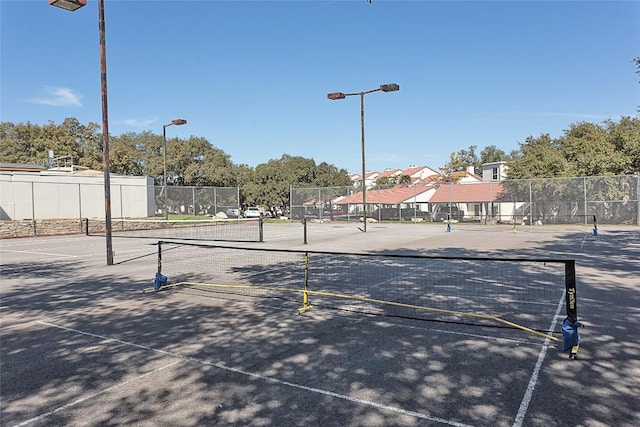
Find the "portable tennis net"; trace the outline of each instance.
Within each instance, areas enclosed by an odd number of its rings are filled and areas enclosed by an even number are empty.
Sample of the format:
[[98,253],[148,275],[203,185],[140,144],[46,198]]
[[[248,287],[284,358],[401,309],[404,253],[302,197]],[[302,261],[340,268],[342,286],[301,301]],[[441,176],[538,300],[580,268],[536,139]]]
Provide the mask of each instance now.
[[[111,223],[112,237],[122,237],[187,240],[216,241],[226,241],[263,242],[263,222],[261,218],[248,218],[220,219],[214,218],[201,220],[174,220],[152,219],[113,219]],[[85,219],[85,235],[104,235],[106,231],[106,225],[104,219]]]
[[438,256],[337,253],[329,252],[238,248],[160,241],[158,245],[158,269],[155,286],[146,291],[186,287],[210,291],[221,297],[236,295],[255,297],[273,297],[297,302],[300,313],[317,307],[434,321],[518,329],[558,341],[557,318],[563,314],[573,322],[577,322],[575,264],[573,260],[544,259],[445,257]]

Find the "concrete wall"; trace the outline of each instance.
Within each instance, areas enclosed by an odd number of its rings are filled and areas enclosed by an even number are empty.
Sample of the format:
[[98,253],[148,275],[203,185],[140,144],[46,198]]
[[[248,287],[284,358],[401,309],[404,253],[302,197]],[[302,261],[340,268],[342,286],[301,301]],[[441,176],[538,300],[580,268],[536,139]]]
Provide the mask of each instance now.
[[[7,220],[74,218],[105,218],[105,203],[104,180],[102,175],[66,174],[43,172],[39,173],[17,172],[0,172],[0,220]],[[148,217],[154,215],[154,191],[153,180],[148,177],[136,177],[112,175],[110,181],[111,213],[112,217]]]

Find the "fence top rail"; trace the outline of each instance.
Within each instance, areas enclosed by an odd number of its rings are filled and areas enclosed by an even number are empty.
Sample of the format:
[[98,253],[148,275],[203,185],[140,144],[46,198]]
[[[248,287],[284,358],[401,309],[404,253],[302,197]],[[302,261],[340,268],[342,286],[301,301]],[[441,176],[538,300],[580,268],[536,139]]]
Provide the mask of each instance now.
[[278,252],[305,254],[334,255],[356,256],[363,257],[400,258],[421,259],[457,260],[466,261],[481,261],[504,262],[525,262],[548,263],[553,263],[569,265],[575,264],[575,259],[550,258],[501,257],[500,258],[484,257],[454,256],[423,255],[417,254],[360,253],[350,252],[324,251],[297,250],[293,249],[253,248],[240,247],[234,246],[211,244],[196,243],[166,240],[159,240],[156,245],[169,244],[175,244],[179,245],[215,249],[227,249],[245,251]]

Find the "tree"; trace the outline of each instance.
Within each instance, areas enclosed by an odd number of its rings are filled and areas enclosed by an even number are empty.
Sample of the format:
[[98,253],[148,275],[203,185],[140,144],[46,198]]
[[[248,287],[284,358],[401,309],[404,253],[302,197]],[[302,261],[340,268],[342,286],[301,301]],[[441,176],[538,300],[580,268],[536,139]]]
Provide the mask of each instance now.
[[631,174],[640,170],[640,118],[622,117],[619,122],[608,120],[601,125],[584,122],[572,124],[559,139],[551,139],[547,133],[537,138],[529,136],[507,163],[509,169],[507,173],[510,179],[527,178],[610,175],[615,174]]
[[126,175],[142,175],[152,177],[156,185],[162,185],[163,181],[163,148],[162,137],[149,131],[145,131],[141,133],[127,133],[120,136],[110,136],[110,156],[111,172]]
[[484,148],[481,152],[479,161],[480,165],[487,163],[491,163],[509,160],[509,156],[505,152],[494,145],[489,145]]
[[608,135],[608,140],[613,146],[615,150],[620,152],[624,157],[623,168],[618,171],[612,173],[629,174],[640,171],[640,117],[631,118],[627,116],[622,118],[618,123],[611,120],[604,121],[604,125]]
[[565,176],[600,176],[615,173],[619,173],[624,169],[625,155],[621,152],[611,143],[607,129],[595,124],[582,122],[570,125],[569,129],[565,131],[565,135],[557,140],[559,150],[566,161]]
[[403,186],[412,184],[411,183],[411,177],[408,175],[404,175],[405,174],[395,177],[396,183],[399,185],[403,185]]
[[455,153],[451,153],[449,160],[444,166],[440,168],[440,175],[437,186],[446,183],[455,183],[461,179],[461,175],[456,173],[464,170],[463,162],[460,156]]
[[352,184],[345,169],[339,169],[335,166],[322,161],[316,168],[316,174],[313,185],[321,187],[342,186],[348,186]]
[[[473,166],[474,168],[478,167],[479,168],[481,164],[476,153],[477,145],[471,145],[468,150],[463,149],[457,152],[455,163],[450,165],[455,167],[457,171],[462,171],[467,170],[468,166]],[[454,158],[450,157],[450,162]]]
[[0,161],[7,162],[40,164],[44,165],[49,157],[49,151],[53,151],[54,157],[67,156],[71,163],[95,169],[101,169],[102,161],[102,143],[98,124],[90,123],[86,126],[81,124],[74,118],[66,118],[60,126],[50,122],[44,126],[34,125],[29,122],[16,124],[3,122],[0,127]]
[[508,170],[507,174],[510,179],[529,178],[540,178],[566,176],[566,172],[568,164],[557,142],[551,139],[549,134],[543,134],[536,138],[531,136],[527,138],[525,142],[520,144],[519,155],[507,162]]

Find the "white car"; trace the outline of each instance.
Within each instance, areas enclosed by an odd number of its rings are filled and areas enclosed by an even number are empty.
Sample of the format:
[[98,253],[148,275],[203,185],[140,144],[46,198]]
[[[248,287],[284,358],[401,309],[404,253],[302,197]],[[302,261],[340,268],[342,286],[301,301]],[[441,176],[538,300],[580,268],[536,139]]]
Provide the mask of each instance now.
[[258,207],[247,207],[244,212],[244,217],[247,218],[259,218],[263,215]]

